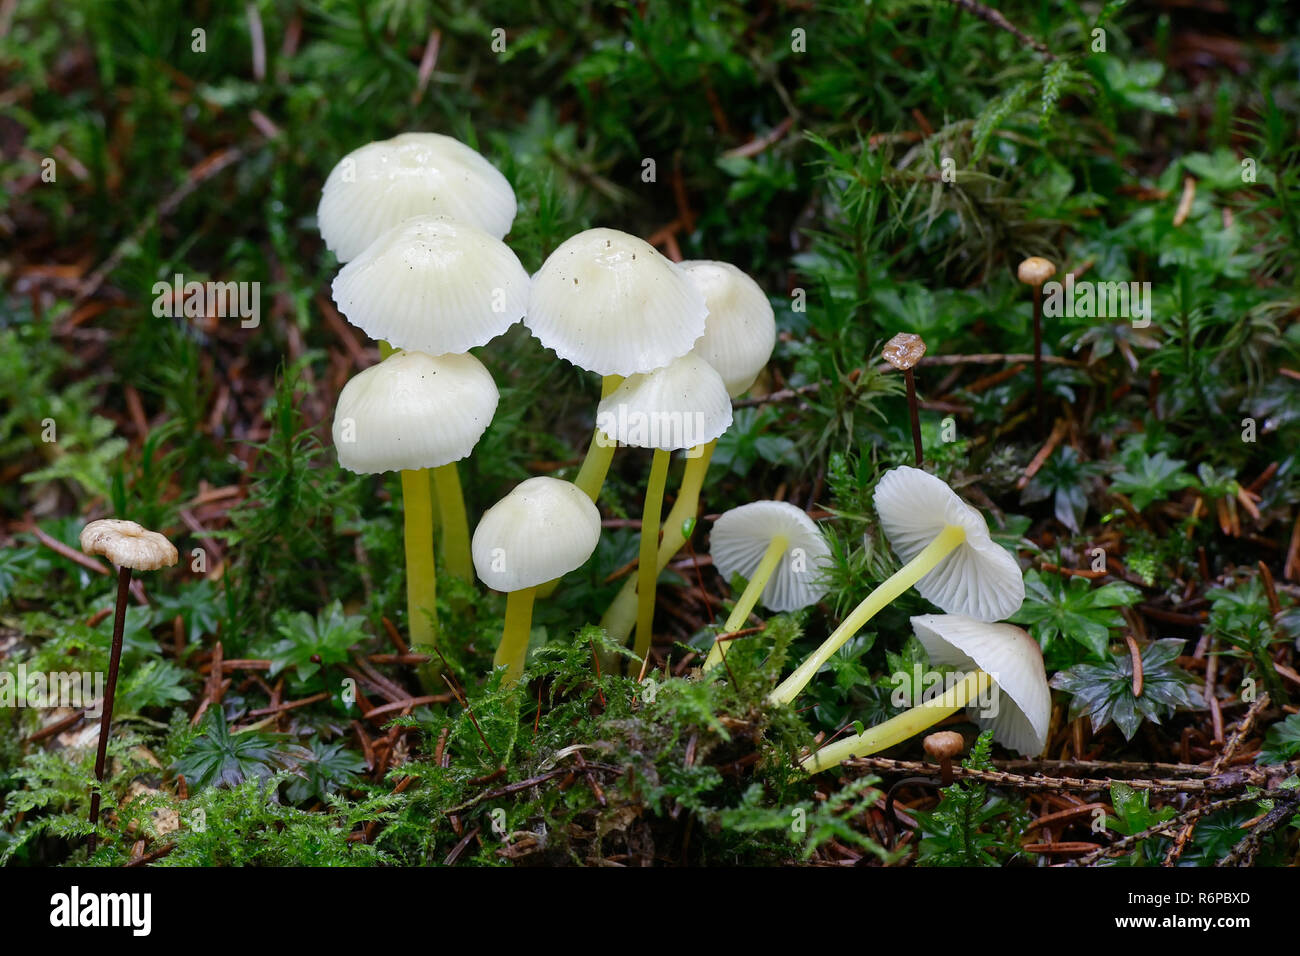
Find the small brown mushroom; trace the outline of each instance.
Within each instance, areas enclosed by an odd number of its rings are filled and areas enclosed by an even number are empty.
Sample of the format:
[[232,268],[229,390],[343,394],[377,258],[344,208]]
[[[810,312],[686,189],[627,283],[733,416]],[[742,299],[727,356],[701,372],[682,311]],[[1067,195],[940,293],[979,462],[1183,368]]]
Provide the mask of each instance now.
[[[132,570],[149,571],[173,565],[179,560],[177,550],[163,535],[146,529],[133,521],[117,519],[100,519],[86,525],[80,535],[80,544],[84,554],[105,556],[118,567],[118,582],[109,668],[102,707],[101,723],[95,766],[97,785],[91,796],[90,821],[92,828],[97,824],[106,757],[106,751],[122,649],[126,606]],[[97,837],[93,831],[89,840],[89,850],[94,853]]]
[[887,342],[882,352],[882,357],[896,369],[904,372],[913,438],[914,442],[915,463],[918,468],[923,464],[923,455],[920,431],[918,406],[913,369],[926,352],[926,345],[920,336],[912,333],[899,333]]
[[1019,281],[1032,287],[1033,291],[1034,372],[1035,376],[1035,394],[1036,412],[1040,433],[1043,429],[1043,416],[1044,412],[1042,388],[1042,285],[1056,273],[1056,267],[1051,261],[1039,256],[1032,256],[1022,261],[1018,267],[1017,274]]
[[927,754],[939,764],[943,787],[949,786],[953,782],[952,759],[961,754],[965,746],[965,740],[961,734],[953,731],[941,731],[927,735],[923,741],[923,748]]
[[134,521],[115,519],[99,519],[86,525],[80,535],[80,544],[83,552],[89,555],[102,555],[120,568],[143,571],[156,570],[162,567],[174,565],[178,559],[178,551],[163,535],[146,529]]

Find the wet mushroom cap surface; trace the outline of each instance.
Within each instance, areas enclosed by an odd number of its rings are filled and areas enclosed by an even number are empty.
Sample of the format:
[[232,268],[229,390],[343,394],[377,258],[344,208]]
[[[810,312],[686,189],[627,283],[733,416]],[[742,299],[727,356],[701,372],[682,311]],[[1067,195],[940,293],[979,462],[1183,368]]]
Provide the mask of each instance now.
[[380,236],[410,216],[429,214],[441,215],[477,226],[495,238],[502,239],[511,229],[517,208],[514,192],[508,181],[486,158],[459,140],[437,133],[407,132],[387,140],[372,142],[349,152],[328,175],[317,211],[318,228],[327,246],[341,262],[349,262]]
[[484,584],[497,591],[510,592],[543,584],[583,565],[595,549],[601,533],[601,518],[596,506],[585,493],[570,482],[548,477],[535,477],[522,482],[485,512],[473,534],[472,553],[476,572]]
[[901,371],[913,368],[926,353],[926,346],[921,336],[911,333],[898,333],[887,342],[882,351],[882,357],[894,368]]
[[525,324],[546,348],[553,349],[559,358],[597,374],[628,376],[661,368],[688,352],[704,332],[707,307],[703,295],[677,266],[642,239],[613,229],[596,228],[575,235],[556,248],[533,277]]
[[730,427],[733,417],[731,398],[719,373],[703,359],[691,352],[652,372],[629,376],[598,405],[596,427],[608,438],[635,447],[670,450],[691,448],[717,439]]
[[134,521],[119,519],[100,519],[87,524],[81,531],[79,541],[84,554],[104,556],[115,565],[141,571],[155,570],[177,564],[179,552],[163,534],[146,529]]
[[473,225],[435,216],[410,217],[386,232],[342,268],[332,282],[332,298],[348,321],[371,337],[386,341],[395,348],[423,351],[432,355],[461,353],[486,344],[522,318],[527,307],[530,279],[514,252],[505,243]]
[[716,369],[722,377],[731,396],[737,398],[750,388],[770,359],[776,340],[775,315],[767,296],[752,278],[730,263],[710,260],[694,260],[680,263],[680,267],[705,298],[708,311],[703,336],[696,342],[693,351]]
[[340,393],[332,426],[332,437],[341,467],[359,474],[434,468],[468,457],[495,415],[499,394],[490,373],[473,354],[433,356],[417,351],[400,351],[352,377]]

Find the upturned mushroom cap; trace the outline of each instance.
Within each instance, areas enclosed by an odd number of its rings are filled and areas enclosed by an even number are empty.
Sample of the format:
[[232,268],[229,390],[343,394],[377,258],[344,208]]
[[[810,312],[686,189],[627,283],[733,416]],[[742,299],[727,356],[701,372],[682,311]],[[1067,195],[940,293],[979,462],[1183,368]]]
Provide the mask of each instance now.
[[898,333],[888,341],[882,351],[882,357],[894,368],[901,371],[913,368],[925,354],[926,350],[925,344],[921,337],[913,333]]
[[472,552],[476,572],[483,583],[494,590],[509,592],[536,586],[559,577],[581,566],[590,556],[598,543],[601,527],[600,513],[589,497],[570,482],[548,477],[534,477],[521,483],[483,515],[473,535]]
[[393,347],[439,355],[482,346],[522,318],[527,307],[530,278],[513,252],[499,239],[472,225],[434,216],[409,217],[386,232],[342,268],[332,283],[333,299],[349,321],[373,338],[388,341]]
[[472,224],[500,240],[510,230],[517,208],[513,190],[503,175],[479,153],[452,137],[434,133],[408,132],[387,140],[372,142],[347,154],[328,175],[317,211],[318,226],[326,245],[342,263],[354,258],[382,234],[410,216],[427,214],[440,215]]
[[782,534],[788,542],[785,552],[759,598],[764,606],[774,612],[792,611],[815,604],[829,589],[822,576],[831,563],[830,549],[819,527],[804,511],[786,502],[759,501],[737,507],[722,514],[713,525],[710,537],[710,552],[716,569],[727,579],[737,573],[747,578],[753,575],[774,537]]
[[1034,256],[1025,259],[1019,264],[1017,272],[1019,281],[1030,286],[1040,286],[1053,276],[1056,271],[1056,267],[1051,261],[1042,257]]
[[686,277],[683,271],[642,239],[611,229],[597,228],[573,236],[553,251],[533,278],[525,324],[544,346],[578,367],[603,375],[627,376],[660,368],[689,351],[704,332],[707,309],[703,295]]
[[493,418],[498,403],[498,391],[488,370],[471,354],[430,355],[413,351],[398,351],[380,363],[355,375],[344,387],[337,402],[332,433],[340,465],[353,472],[368,473],[435,468],[467,457]]
[[731,396],[738,397],[750,388],[771,357],[776,338],[775,315],[766,295],[753,279],[735,266],[721,261],[699,260],[679,263],[681,268],[704,296],[708,311],[704,334],[695,344],[693,351],[712,365],[722,377]]
[[178,551],[164,535],[144,528],[134,521],[119,519],[99,519],[89,523],[81,530],[79,540],[82,551],[88,555],[101,555],[108,558],[114,565],[140,571],[149,571],[177,564]]
[[995,741],[1028,757],[1037,757],[1046,745],[1050,713],[1050,694],[1041,653],[1036,641],[1022,629],[1005,623],[986,623],[961,615],[919,615],[911,620],[914,631],[933,664],[961,670],[979,669],[990,675],[1000,692],[996,698],[997,714],[990,717],[980,716],[978,706],[969,707],[967,712],[982,730],[992,728]]
[[1020,568],[1012,554],[992,541],[987,524],[979,512],[961,500],[942,480],[920,469],[901,465],[882,476],[873,495],[882,529],[902,562],[910,561],[949,524],[964,528],[966,539],[918,582],[915,589],[924,597],[949,614],[965,614],[984,621],[1002,620],[1014,613],[1024,601],[1025,589]]
[[730,426],[733,416],[731,400],[721,376],[710,364],[692,352],[653,372],[629,376],[598,405],[596,426],[609,438],[630,446],[668,450],[690,448],[709,442],[718,437]]

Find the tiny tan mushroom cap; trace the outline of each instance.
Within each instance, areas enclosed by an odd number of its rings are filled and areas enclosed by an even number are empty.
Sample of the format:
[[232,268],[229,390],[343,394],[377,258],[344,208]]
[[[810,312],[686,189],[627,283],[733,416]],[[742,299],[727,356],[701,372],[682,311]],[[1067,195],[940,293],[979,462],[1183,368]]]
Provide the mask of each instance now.
[[901,371],[913,368],[926,353],[926,345],[920,336],[912,333],[899,333],[887,342],[882,352],[882,357],[896,369]]
[[484,513],[473,534],[472,555],[477,575],[489,587],[500,592],[512,592],[536,586],[559,577],[583,565],[594,551],[601,533],[601,514],[587,495],[570,482],[545,476],[526,479]]
[[900,559],[906,563],[922,551],[948,524],[963,527],[966,539],[917,582],[916,591],[949,614],[964,614],[986,621],[1004,620],[1020,608],[1025,596],[1023,576],[1015,557],[992,540],[986,521],[978,511],[960,499],[944,481],[920,469],[902,465],[887,472],[878,483],[873,498],[883,531]]
[[958,755],[963,751],[965,744],[963,736],[959,733],[952,731],[940,731],[926,736],[923,741],[923,748],[928,755],[936,761],[949,760]]
[[712,365],[722,377],[731,396],[738,397],[750,388],[771,357],[776,338],[775,315],[765,293],[750,276],[729,263],[709,260],[680,262],[680,267],[703,294],[708,308],[704,335],[696,342],[693,351]]
[[968,706],[967,713],[982,730],[991,728],[996,741],[1031,758],[1039,755],[1046,745],[1050,713],[1050,695],[1041,652],[1036,641],[1022,629],[1005,623],[986,623],[961,615],[920,615],[911,619],[914,632],[933,664],[962,671],[977,668],[990,675],[998,689],[996,715],[981,715],[979,705]]
[[544,346],[575,366],[600,374],[628,376],[661,368],[689,351],[704,332],[708,309],[704,296],[682,269],[640,238],[613,229],[599,228],[578,233],[556,248],[533,277],[524,324]]
[[669,450],[691,448],[708,443],[722,435],[732,423],[733,415],[731,400],[721,375],[704,359],[691,352],[654,371],[629,376],[598,405],[596,426],[605,436],[628,446]]
[[1056,267],[1051,261],[1041,257],[1033,256],[1022,261],[1018,268],[1018,278],[1022,283],[1033,286],[1040,286],[1053,276],[1056,272]]
[[140,571],[150,571],[177,564],[178,552],[168,539],[160,533],[148,530],[133,521],[118,519],[98,519],[87,524],[80,533],[80,547],[85,554],[106,556],[114,565]]
[[785,552],[764,588],[761,597],[764,607],[775,612],[788,612],[812,605],[821,599],[829,588],[823,577],[832,562],[830,549],[820,528],[804,511],[787,502],[757,501],[734,508],[721,515],[714,524],[710,536],[710,552],[716,568],[726,579],[737,573],[747,578],[754,574],[774,537],[781,534],[788,542]]

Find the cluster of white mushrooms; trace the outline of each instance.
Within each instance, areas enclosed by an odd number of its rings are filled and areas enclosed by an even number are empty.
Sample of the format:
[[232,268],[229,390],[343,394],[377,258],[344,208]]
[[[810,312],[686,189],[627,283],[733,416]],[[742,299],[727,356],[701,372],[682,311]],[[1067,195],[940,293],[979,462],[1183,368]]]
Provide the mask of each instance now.
[[[531,279],[504,240],[516,215],[516,197],[504,177],[468,145],[438,134],[408,133],[355,150],[336,165],[324,187],[317,220],[325,242],[344,265],[333,283],[334,299],[346,319],[380,342],[382,362],[355,375],[340,395],[332,430],[341,466],[360,473],[402,472],[409,628],[417,645],[436,641],[435,503],[447,570],[508,594],[504,631],[494,662],[515,682],[524,672],[534,600],[549,595],[561,576],[584,565],[596,547],[602,525],[596,502],[619,444],[653,450],[643,508],[638,567],[600,621],[616,641],[634,637],[637,658],[648,659],[658,576],[685,542],[717,439],[732,424],[732,399],[749,390],[768,361],[776,338],[773,310],[758,284],[731,264],[708,261],[673,263],[641,239],[612,229],[590,229],[560,244]],[[1014,557],[991,540],[985,520],[940,480],[919,469],[902,467],[885,474],[874,496],[882,527],[905,566],[868,596],[815,653],[772,692],[771,703],[791,703],[828,659],[878,611],[911,587],[947,613],[913,618],[913,628],[935,663],[971,671],[966,680],[867,733],[823,747],[804,762],[810,772],[895,744],[973,702],[992,686],[1004,699],[998,715],[975,714],[1006,746],[1035,755],[1045,746],[1049,696],[1040,652],[1025,632],[999,622],[1016,611],[1025,594]],[[468,457],[494,416],[499,395],[489,372],[471,352],[520,322],[560,359],[603,378],[591,445],[573,483],[540,476],[523,482],[482,516],[471,540],[455,462]],[[778,613],[806,607],[822,599],[831,551],[813,519],[792,504],[761,500],[721,515],[712,531],[711,554],[719,573],[748,579],[705,664],[706,671],[724,661],[729,640],[743,628],[757,602]],[[682,485],[659,534],[671,452],[687,453]]]
[[[653,449],[642,523],[639,571],[607,612],[605,625],[621,641],[636,627],[635,653],[646,658],[651,642],[656,578],[685,540],[680,525],[697,514],[701,487],[716,440],[732,423],[731,398],[748,390],[768,361],[775,341],[775,320],[766,296],[753,280],[730,264],[707,261],[674,264],[643,240],[612,229],[590,229],[561,243],[531,279],[504,240],[514,221],[516,198],[506,179],[479,153],[448,136],[410,132],[356,149],[337,164],[325,183],[317,220],[324,241],[344,265],[333,283],[334,301],[348,321],[380,342],[382,362],[355,375],[339,396],[332,434],[341,466],[360,473],[401,472],[405,531],[408,625],[416,645],[436,642],[435,512],[442,529],[442,560],[448,572],[468,580],[472,568],[487,586],[509,593],[504,634],[495,659],[513,681],[524,668],[534,598],[548,596],[561,576],[586,562],[600,537],[598,498],[617,445]],[[559,358],[602,377],[602,395],[591,446],[573,483],[543,477],[525,481],[483,515],[471,539],[455,462],[468,457],[493,418],[499,397],[490,373],[472,353],[520,321]],[[679,450],[688,453],[683,481],[661,541],[659,532],[670,454]]]
[[[330,173],[317,212],[322,238],[343,265],[332,286],[335,303],[349,322],[379,341],[381,362],[354,375],[339,395],[332,431],[340,465],[357,473],[401,473],[409,630],[415,645],[436,643],[435,512],[442,527],[444,565],[454,575],[508,593],[503,634],[494,662],[512,683],[524,674],[534,601],[591,558],[602,529],[596,501],[618,444],[653,450],[643,510],[638,566],[600,622],[620,642],[635,628],[635,654],[649,659],[657,577],[686,541],[716,442],[732,423],[732,400],[749,390],[769,360],[776,339],[773,309],[757,283],[731,264],[709,261],[674,263],[637,237],[609,229],[590,229],[561,244],[531,278],[505,242],[518,208],[509,182],[479,153],[449,136],[410,132],[353,150]],[[874,499],[881,527],[905,565],[868,595],[817,650],[769,695],[773,704],[791,703],[829,658],[881,609],[911,587],[946,613],[914,617],[911,625],[933,663],[967,675],[943,693],[859,735],[822,747],[802,762],[810,774],[899,743],[964,708],[1003,745],[1033,757],[1045,748],[1050,695],[1039,647],[1022,629],[998,622],[1016,612],[1025,595],[1016,559],[990,539],[987,523],[941,480],[917,468],[899,467],[879,480]],[[494,417],[500,395],[491,374],[469,350],[484,346],[520,320],[557,357],[603,377],[593,439],[574,482],[536,476],[521,483],[483,515],[471,539],[456,462],[469,457]],[[719,573],[748,579],[704,665],[711,671],[759,602],[776,613],[808,607],[824,597],[831,549],[809,514],[783,501],[757,501],[722,514],[711,529],[711,556]],[[102,784],[131,572],[174,565],[178,552],[164,537],[127,520],[103,519],[89,523],[80,535],[83,552],[108,557],[118,568],[117,606],[95,771]],[[681,487],[659,534],[671,452],[687,452]],[[990,712],[975,702],[991,689],[1001,705]],[[98,822],[99,788],[92,796],[91,824]]]

